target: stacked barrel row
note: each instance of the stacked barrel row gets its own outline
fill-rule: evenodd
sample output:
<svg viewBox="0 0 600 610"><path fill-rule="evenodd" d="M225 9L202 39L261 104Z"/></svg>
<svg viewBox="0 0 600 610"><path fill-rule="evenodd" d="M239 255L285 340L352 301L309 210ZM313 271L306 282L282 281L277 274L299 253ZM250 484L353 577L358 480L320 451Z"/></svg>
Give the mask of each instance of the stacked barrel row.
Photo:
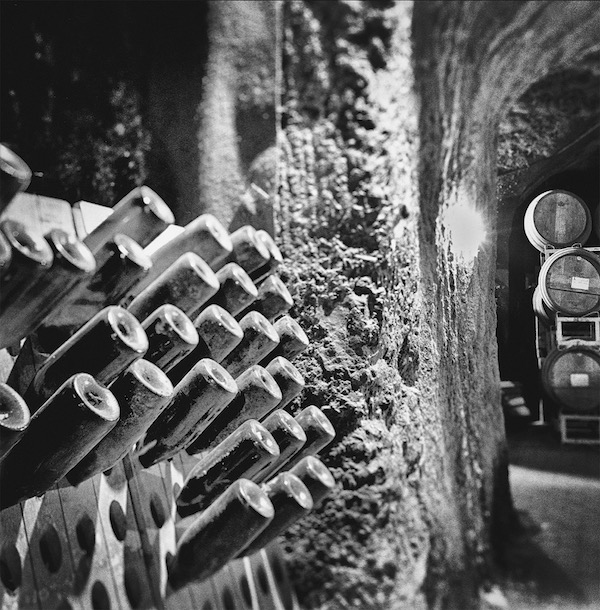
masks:
<svg viewBox="0 0 600 610"><path fill-rule="evenodd" d="M253 553L269 543L331 491L336 482L316 455L333 440L335 432L324 412L311 405L293 417L286 409L304 388L304 379L291 361L309 345L306 334L287 313L293 304L291 294L274 272L282 259L277 247L268 233L245 226L230 235L213 216L203 214L149 256L144 248L174 220L163 200L148 187L138 187L116 205L111 215L82 241L58 229L41 238L10 219L0 223L0 270L2 285L0 308L0 347L13 346L26 339L7 383L0 385L1 412L0 499L2 509L46 492L58 483L77 485L127 459L135 468L149 468L183 453L194 461L176 499L181 521L177 549L168 566L170 586L175 589L213 574L233 558ZM28 375L25 352L41 354L40 364Z"/></svg>
<svg viewBox="0 0 600 610"><path fill-rule="evenodd" d="M533 295L533 308L544 333L548 335L551 349L544 359L541 368L541 379L546 398L559 414L596 415L600 409L600 337L592 335L585 337L556 332L565 319L572 323L590 323L600 315L600 248L586 246L592 230L591 213L585 202L575 194L564 190L551 190L538 195L529 205L526 211L524 223L525 232L531 244L540 251L540 268L537 286Z"/></svg>

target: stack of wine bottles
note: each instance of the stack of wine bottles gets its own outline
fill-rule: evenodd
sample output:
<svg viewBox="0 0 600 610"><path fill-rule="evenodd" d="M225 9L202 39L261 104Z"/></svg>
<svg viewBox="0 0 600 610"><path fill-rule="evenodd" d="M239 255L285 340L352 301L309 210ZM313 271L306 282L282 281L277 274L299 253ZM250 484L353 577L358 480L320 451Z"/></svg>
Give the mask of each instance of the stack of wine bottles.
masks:
<svg viewBox="0 0 600 610"><path fill-rule="evenodd" d="M316 455L331 443L336 432L323 410L311 404L293 416L289 407L306 383L292 361L309 346L307 335L289 315L293 296L274 272L283 259L272 237L247 225L229 234L213 215L201 215L149 256L144 248L175 221L166 203L149 188L142 185L116 204L110 216L82 240L60 229L38 236L13 219L0 222L0 347L20 348L7 382L0 384L0 522L3 538L0 559L5 608L13 603L43 607L163 607L200 609L211 594L197 586L238 564L249 570L260 552L335 489L334 477ZM29 598L18 590L26 577L38 584ZM96 542L100 535L106 546L103 563ZM250 609L249 593L242 587L242 596ZM92 579L104 570L114 577ZM44 578L65 573L60 581Z"/></svg>
<svg viewBox="0 0 600 610"><path fill-rule="evenodd" d="M587 245L592 231L591 213L585 202L575 194L562 190L551 190L538 195L527 207L524 224L525 232L531 244L540 251L540 268L537 286L533 294L533 308L538 320L538 334L544 334L544 354L537 354L541 365L541 378L547 403L560 419L562 431L566 432L565 424L579 420L589 422L597 430L600 407L600 248ZM574 441L576 437L563 434L563 441ZM597 435L590 442L598 442Z"/></svg>

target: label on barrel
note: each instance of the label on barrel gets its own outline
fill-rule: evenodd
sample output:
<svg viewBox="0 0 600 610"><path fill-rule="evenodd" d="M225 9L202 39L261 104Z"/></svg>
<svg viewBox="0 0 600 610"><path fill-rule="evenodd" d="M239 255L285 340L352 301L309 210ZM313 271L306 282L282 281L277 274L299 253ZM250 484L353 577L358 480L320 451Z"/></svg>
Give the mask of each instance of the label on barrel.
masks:
<svg viewBox="0 0 600 610"><path fill-rule="evenodd" d="M585 290L585 291L589 290L590 281L589 278L585 278L574 276L571 281L571 288L578 290Z"/></svg>
<svg viewBox="0 0 600 610"><path fill-rule="evenodd" d="M570 381L571 387L589 387L589 375L585 373L571 373L570 376Z"/></svg>

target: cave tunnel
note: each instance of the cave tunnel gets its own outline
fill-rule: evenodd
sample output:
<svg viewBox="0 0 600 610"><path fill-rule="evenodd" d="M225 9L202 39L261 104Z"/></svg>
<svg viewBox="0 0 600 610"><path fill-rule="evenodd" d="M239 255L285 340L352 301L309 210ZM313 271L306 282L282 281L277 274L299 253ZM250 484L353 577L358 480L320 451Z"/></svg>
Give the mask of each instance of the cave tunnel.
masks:
<svg viewBox="0 0 600 610"><path fill-rule="evenodd" d="M597 53L591 53L571 69L552 74L531 85L511 109L500 126L500 142L498 150L498 235L496 272L497 288L497 333L500 376L503 381L511 380L520 383L527 407L536 421L544 415L539 411L544 395L541 382L536 344L536 325L531 296L537 284L541 264L539 251L529 241L525 231L525 214L533 199L542 193L556 189L570 192L579 197L589 210L589 236L582 246L592 249L600 244L598 221L600 190L599 166L600 125L598 108Z"/></svg>
<svg viewBox="0 0 600 610"><path fill-rule="evenodd" d="M30 162L35 176L29 192L76 202L80 197L110 207L134 185L147 183L170 203L179 225L210 211L232 231L240 220L275 232L285 260L277 271L294 293L293 315L310 336L310 347L295 362L308 384L292 404L293 413L316 403L334 423L339 437L322 457L339 482L339 489L316 511L291 526L281 543L291 579L303 607L322 610L494 607L493 584L500 579L490 558L529 523L513 519L498 381L515 383L531 415L513 421L508 437L512 491L516 508L543 524L562 517L541 535L568 549L581 542L588 584L595 578L597 530L593 510L598 484L578 481L576 492L553 505L547 491L563 484L562 473L598 478L597 447L562 447L550 420L543 421L532 295L539 274L540 254L524 235L524 216L531 201L544 190L561 189L576 194L599 216L599 53L588 53L565 70L594 28L591 3L579 2L573 12L554 2L360 2L211 0L206 2L4 2L2 25L2 65L0 137ZM436 243L436 220L460 198L475 202L496 233L464 269L445 254L446 236ZM507 558L517 576L546 585L566 579L543 552ZM547 74L551 47L562 69L531 84L508 112L495 135L488 119L501 108L500 83L520 88L520 74ZM277 192L277 205L261 210L246 204L247 181ZM501 61L488 69L488 46L499 33ZM460 131L463 121L473 129L466 140L444 131L448 125ZM521 49L512 36L532 27ZM581 519L567 525L571 500ZM477 105L471 95L482 81L486 85ZM593 231L584 247L600 246ZM495 270L496 302L491 298Z"/></svg>
<svg viewBox="0 0 600 610"><path fill-rule="evenodd" d="M558 557L558 564L565 565L563 549L569 544L560 536L575 535L581 538L581 560L571 564L581 600L593 590L598 579L597 570L586 570L585 561L598 562L597 536L585 527L590 517L568 507L593 498L599 462L596 441L598 437L597 410L582 403L573 411L558 402L547 388L547 372L543 373L544 360L564 349L589 349L595 359L600 352L596 310L565 323L572 332L571 341L556 345L558 323L537 318L532 302L545 257L529 240L525 231L527 209L540 194L555 190L567 191L581 199L589 210L589 237L578 244L597 255L600 244L600 116L597 98L597 68L588 71L584 68L551 76L533 85L509 112L507 122L522 126L529 121L530 162L526 167L508 168L506 150L499 146L498 190L498 230L496 284L498 360L503 390L503 404L509 451L511 490L516 509L525 512L528 518L543 520L549 533L536 534L539 546L549 556ZM566 108L572 114L567 126L555 131L545 154L536 149L536 140L545 129L532 118L541 107L552 108L548 118L560 124ZM542 569L531 567L528 575L537 574L544 593L560 595L564 592L564 573L549 565ZM517 137L512 140L512 154L520 154L523 141ZM510 408L510 402L526 407L518 418ZM570 522L578 522L576 533L567 534ZM563 524L558 514L560 510L569 516ZM538 555L531 565L545 561ZM573 96L575 90L592 93ZM585 381L591 369L584 367ZM538 108L532 105L533 98L540 104ZM572 414L583 419L567 419ZM510 130L506 123L500 128ZM531 492L534 479L535 494Z"/></svg>
<svg viewBox="0 0 600 610"><path fill-rule="evenodd" d="M527 188L515 202L517 206L507 235L500 219L497 272L498 288L497 303L498 327L497 332L500 376L502 380L512 380L521 383L527 406L536 419L540 416L539 404L542 397L535 343L535 318L532 306L532 297L540 270L540 255L528 240L524 231L524 218L526 210L533 198L541 193L555 189L566 190L580 197L589 207L593 219L598 213L598 203L600 196L600 181L598 171L600 160L597 148L584 158L576 162L575 167L569 159L563 160L568 169L560 170L533 187ZM596 247L600 245L600 239L593 229L583 247Z"/></svg>

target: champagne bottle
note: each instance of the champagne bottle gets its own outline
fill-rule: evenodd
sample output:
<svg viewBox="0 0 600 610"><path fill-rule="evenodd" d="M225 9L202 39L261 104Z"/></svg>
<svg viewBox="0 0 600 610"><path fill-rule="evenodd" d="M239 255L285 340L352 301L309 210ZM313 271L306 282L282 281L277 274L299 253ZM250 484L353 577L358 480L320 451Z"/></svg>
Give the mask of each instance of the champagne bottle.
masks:
<svg viewBox="0 0 600 610"><path fill-rule="evenodd" d="M0 481L0 507L4 508L45 492L67 474L116 424L119 417L119 405L111 392L87 373L79 373L66 380L32 417L26 431L2 463L2 477Z"/></svg>

